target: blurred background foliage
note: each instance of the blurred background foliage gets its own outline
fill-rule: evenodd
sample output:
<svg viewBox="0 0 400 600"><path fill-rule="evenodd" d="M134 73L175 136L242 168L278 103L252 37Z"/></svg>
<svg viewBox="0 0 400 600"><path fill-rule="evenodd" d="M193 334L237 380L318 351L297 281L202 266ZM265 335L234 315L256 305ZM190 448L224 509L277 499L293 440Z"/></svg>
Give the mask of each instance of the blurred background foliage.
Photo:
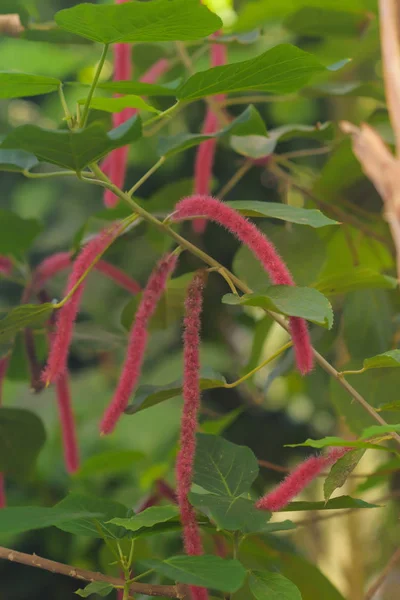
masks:
<svg viewBox="0 0 400 600"><path fill-rule="evenodd" d="M351 57L340 69L323 76L298 94L255 103L269 130L285 125L333 122L325 139L291 138L278 144L274 163L252 167L226 196L227 200L259 200L319 209L342 224L318 229L269 219L257 222L272 237L300 285L315 285L329 296L335 310L335 325L330 332L312 325L312 338L318 350L339 369L360 368L364 358L399 346L400 305L398 292L386 277L378 277L376 285L352 286L363 270L394 277L394 252L378 194L364 176L337 124L342 118L373 123L389 144L392 140L383 94L375 0L266 0L208 1L234 32L253 32L243 44L233 40L228 47L230 62L248 59L279 43L290 42L315 54L327 66ZM82 468L74 477L67 477L63 464L58 413L52 388L34 396L30 391L22 339L17 338L3 395L5 406L24 407L38 414L45 423L47 440L32 478L22 481L6 480L9 505L54 505L71 490L117 500L134 509L152 492L158 478L174 484L173 469L182 400L178 397L123 419L110 439L98 437L99 418L115 386L126 345L126 330L120 320L130 295L93 272L85 292L70 359L74 407L77 419ZM230 415L223 434L233 442L250 446L258 458L286 467L295 465L306 451L283 447L288 444L332 434L352 435L371 423L370 417L319 367L304 380L294 371L291 351L238 388L204 391L202 422ZM364 478L350 478L346 491L359 497L358 486L369 487L362 496L386 504L386 508L347 514L325 522L310 514L307 525L277 538L270 536L257 545L242 549L257 563L279 561L301 590L304 600L337 599L361 600L366 583L391 554L399 534L396 511L400 479L394 474L372 478L366 486ZM42 228L20 269L32 268L51 253L76 247L81 238L104 224L101 190L72 179L31 181L16 174L2 173L1 208L40 222ZM256 309L228 307L219 302L228 287L217 274L211 274L207 285L201 363L233 381L258 364L286 341L286 334ZM91 44L47 44L37 31L19 38L0 38L1 68L47 75L90 84L99 56L99 47ZM154 326L140 384L164 385L181 378L181 320L184 280L167 299L169 309ZM109 557L102 543L52 528L0 541L4 544L78 566L110 572ZM77 582L41 571L0 562L0 597L5 600L72 599ZM195 148L171 157L140 189L139 198L156 213L167 214L179 197L192 191ZM170 241L142 223L107 252L107 258L144 284L157 257L170 246ZM185 223L183 233L257 289L266 285L258 266L230 235L210 223L203 238L198 238ZM31 122L49 128L60 126L60 109L57 94L34 98L0 101L0 131L3 136L14 126ZM374 407L398 401L399 377L397 369L379 369L349 379ZM173 66L163 80L170 81L185 74L173 44L141 44L133 47L134 74L138 78L156 59L167 55ZM157 134L131 145L127 186L131 185L157 161ZM246 161L224 141L219 142L214 171L216 195ZM205 101L197 101L181 112L160 132L164 135L200 131L205 112ZM38 22L51 21L56 11L76 4L71 0L40 0L21 2ZM137 542L136 557L161 556L179 547L176 535ZM0 309L5 311L20 301L21 286L3 279L0 284ZM358 473L371 473L386 459L370 450L361 462ZM259 492L281 479L282 473L264 467L256 484ZM195 43L187 44L197 71L208 67L208 55ZM50 296L60 299L66 276L60 274L48 284ZM200 263L184 252L177 275L194 270ZM70 106L85 94L82 86L64 86ZM316 564L340 592L316 578ZM238 116L248 101L228 106L229 115ZM307 490L306 499L321 499L319 485ZM112 75L111 53L102 72L103 81ZM157 97L153 104L164 110L171 100ZM387 588L385 600L396 599L396 573L393 590ZM91 112L91 119L109 119L106 113ZM38 340L38 354L45 357L45 344ZM396 412L382 413L391 422L396 421ZM341 281L331 294L330 278ZM310 155L295 155L305 149Z"/></svg>

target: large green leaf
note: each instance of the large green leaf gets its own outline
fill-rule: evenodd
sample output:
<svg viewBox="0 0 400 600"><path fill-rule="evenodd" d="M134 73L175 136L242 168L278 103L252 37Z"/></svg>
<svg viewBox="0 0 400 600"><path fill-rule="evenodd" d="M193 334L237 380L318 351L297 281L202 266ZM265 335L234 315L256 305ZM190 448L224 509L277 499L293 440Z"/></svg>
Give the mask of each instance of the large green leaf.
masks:
<svg viewBox="0 0 400 600"><path fill-rule="evenodd" d="M257 110L251 104L237 117L225 127L212 134L192 134L182 133L167 137L161 137L158 144L158 153L162 156L172 156L172 155L197 145L208 139L215 138L221 138L234 135L239 137L242 136L248 136L254 134L264 135L266 132L266 127L264 121Z"/></svg>
<svg viewBox="0 0 400 600"><path fill-rule="evenodd" d="M10 211L0 209L0 254L11 254L16 257L20 258L23 253L29 250L33 242L42 230L42 226L39 221L32 219L25 219Z"/></svg>
<svg viewBox="0 0 400 600"><path fill-rule="evenodd" d="M378 355L365 359L363 363L363 368L367 370L369 369L384 368L389 368L393 367L397 368L400 367L400 352L399 348L394 350L390 350Z"/></svg>
<svg viewBox="0 0 400 600"><path fill-rule="evenodd" d="M35 327L43 325L47 321L54 309L54 305L51 303L44 303L37 305L26 305L18 306L15 308L2 319L0 321L0 343L2 343L13 338L18 331L27 327Z"/></svg>
<svg viewBox="0 0 400 600"><path fill-rule="evenodd" d="M79 4L72 8L59 11L55 16L55 21L61 28L88 39L106 44L121 42L152 42L186 40L194 40L207 36L220 28L222 23L219 18L196 0L153 0L145 3L135 0L119 5L107 5Z"/></svg>
<svg viewBox="0 0 400 600"><path fill-rule="evenodd" d="M261 532L268 533L268 524L271 514L265 511L261 511L256 509L253 502L245 498L237 496L224 496L212 494L207 494L189 493L189 499L192 505L215 523L218 529L228 530L233 531L238 530L244 533Z"/></svg>
<svg viewBox="0 0 400 600"><path fill-rule="evenodd" d="M192 75L179 89L177 95L180 100L193 100L207 96L224 93L252 90L264 91L276 93L287 93L296 91L306 84L315 73L323 71L324 68L313 55L303 51L296 47L288 44L281 44L252 59L228 65L217 67Z"/></svg>
<svg viewBox="0 0 400 600"><path fill-rule="evenodd" d="M26 170L28 171L39 163L37 159L33 154L28 153L24 151L16 150L4 150L0 149L0 170L5 171L20 172Z"/></svg>
<svg viewBox="0 0 400 600"><path fill-rule="evenodd" d="M126 95L121 97L115 97L111 98L107 97L93 97L90 104L90 108L111 113L117 113L127 108L132 108L156 113L160 113L160 111L143 100L140 96L134 95ZM85 105L86 99L79 100L79 104Z"/></svg>
<svg viewBox="0 0 400 600"><path fill-rule="evenodd" d="M313 288L279 285L267 287L263 294L246 294L242 296L237 296L233 294L227 294L221 299L224 304L234 305L255 306L289 316L301 317L324 327L331 328L333 324L333 312L330 304L326 297Z"/></svg>
<svg viewBox="0 0 400 600"><path fill-rule="evenodd" d="M30 476L35 465L38 456L46 440L46 433L42 422L38 416L31 412L23 409L3 407L0 410L0 471L17 479L23 479Z"/></svg>
<svg viewBox="0 0 400 600"><path fill-rule="evenodd" d="M347 453L333 465L324 483L324 496L325 500L329 500L333 492L338 488L343 486L349 476L358 464L365 452L362 448L361 450L354 450Z"/></svg>
<svg viewBox="0 0 400 600"><path fill-rule="evenodd" d="M308 209L300 208L281 203L256 201L235 201L226 203L243 215L255 218L260 217L268 217L302 225L307 225L314 228L320 228L329 225L336 225L339 223L327 217L317 209Z"/></svg>
<svg viewBox="0 0 400 600"><path fill-rule="evenodd" d="M99 517L99 513L95 512L82 511L65 508L50 508L30 506L20 507L3 508L0 512L0 534L16 534L52 526L56 526L60 528L67 527L76 521L80 521L84 519L95 519Z"/></svg>
<svg viewBox="0 0 400 600"><path fill-rule="evenodd" d="M329 295L339 294L357 290L374 288L391 289L395 289L398 284L397 280L393 277L382 274L372 269L364 267L355 267L350 270L341 271L336 273L319 278L315 286L320 291L324 294Z"/></svg>
<svg viewBox="0 0 400 600"><path fill-rule="evenodd" d="M166 522L179 516L179 508L175 505L167 505L165 506L156 506L150 507L140 513L127 518L122 518L116 517L110 520L108 523L121 527L128 531L135 532L143 528L150 528L157 524Z"/></svg>
<svg viewBox="0 0 400 600"><path fill-rule="evenodd" d="M105 537L113 539L122 537L125 534L123 529L107 522L114 517L125 517L127 513L127 508L117 502L100 497L77 493L71 493L55 506L56 508L79 512L97 513L100 515L97 519L91 518L82 518L70 523L61 523L58 528L76 535L80 535L97 538Z"/></svg>
<svg viewBox="0 0 400 600"><path fill-rule="evenodd" d="M163 561L155 560L151 560L145 561L145 564L159 573L175 581L187 584L205 587L226 592L234 592L240 588L244 581L246 573L240 562L236 560L229 560L223 559L217 556L207 555L201 556L174 556Z"/></svg>
<svg viewBox="0 0 400 600"><path fill-rule="evenodd" d="M70 169L80 171L90 163L101 158L113 149L129 144L141 137L141 122L140 117L136 116L108 132L101 123L93 123L83 130L72 131L66 130L51 130L32 125L24 125L16 128L5 138L1 147L6 149L10 148L24 150L33 154L41 160Z"/></svg>
<svg viewBox="0 0 400 600"><path fill-rule="evenodd" d="M140 452L132 450L110 450L91 456L80 466L79 471L74 475L78 478L93 477L100 475L106 476L109 475L114 475L121 472L133 470L131 469L134 468L134 463L144 458L144 454Z"/></svg>
<svg viewBox="0 0 400 600"><path fill-rule="evenodd" d="M276 573L265 571L255 571L250 574L250 580L249 580L251 592L257 600L302 600L301 593L294 583L282 575Z"/></svg>
<svg viewBox="0 0 400 600"><path fill-rule="evenodd" d="M39 95L57 91L62 82L57 79L52 77L47 77L31 74L6 71L0 71L0 98L15 98Z"/></svg>
<svg viewBox="0 0 400 600"><path fill-rule="evenodd" d="M222 496L237 497L247 492L258 474L259 470L257 460L252 451L247 447L234 444L220 437L204 434L197 434L197 445L194 468L194 482L209 492Z"/></svg>
<svg viewBox="0 0 400 600"><path fill-rule="evenodd" d="M324 501L316 502L298 501L292 502L283 509L282 512L304 511L315 510L330 510L354 508L364 509L365 508L374 508L379 507L378 505L369 503L362 500L346 496L338 496L326 502Z"/></svg>
<svg viewBox="0 0 400 600"><path fill-rule="evenodd" d="M137 391L132 402L125 411L126 414L135 414L140 411L149 408L167 400L180 396L182 393L182 384L180 380L163 386L149 385L140 386ZM222 375L215 373L210 369L205 369L201 371L200 384L201 390L223 387L226 381Z"/></svg>

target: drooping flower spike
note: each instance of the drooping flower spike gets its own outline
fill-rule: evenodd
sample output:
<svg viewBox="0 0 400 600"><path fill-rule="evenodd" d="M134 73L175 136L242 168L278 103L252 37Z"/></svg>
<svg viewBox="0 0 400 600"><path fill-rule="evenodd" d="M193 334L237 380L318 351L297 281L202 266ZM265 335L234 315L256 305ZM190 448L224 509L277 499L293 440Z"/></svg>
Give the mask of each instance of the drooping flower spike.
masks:
<svg viewBox="0 0 400 600"><path fill-rule="evenodd" d="M193 479L194 460L196 448L196 434L198 423L198 414L200 406L200 359L199 355L200 339L201 316L203 299L204 273L198 272L195 276L188 289L185 305L184 330L184 358L183 395L184 403L181 423L180 446L176 464L177 496L183 530L183 539L186 552L190 555L203 555L203 549L201 537L194 510L188 498ZM193 600L205 600L209 597L205 588L192 587L191 591Z"/></svg>
<svg viewBox="0 0 400 600"><path fill-rule="evenodd" d="M60 252L52 255L43 260L36 268L32 280L32 287L33 291L40 289L48 280L60 272L70 267L73 263L71 254L67 252ZM141 288L137 282L124 272L107 261L100 259L93 268L102 273L111 279L116 283L134 295L139 292Z"/></svg>
<svg viewBox="0 0 400 600"><path fill-rule="evenodd" d="M181 199L175 207L175 211L171 216L171 220L176 221L199 216L214 221L227 229L252 251L270 277L274 284L283 285L295 285L292 277L286 265L271 242L267 238L257 227L232 208L220 201L209 196L195 195ZM297 367L302 374L309 372L313 366L313 353L306 321L297 317L290 317L289 322L295 353Z"/></svg>
<svg viewBox="0 0 400 600"><path fill-rule="evenodd" d="M350 448L344 447L335 447L330 449L327 455L315 456L308 458L303 462L291 473L271 492L262 497L256 504L256 508L263 510L274 511L281 510L286 507L293 498L294 498L327 468L331 466L348 452Z"/></svg>
<svg viewBox="0 0 400 600"><path fill-rule="evenodd" d="M130 334L126 358L117 388L110 404L104 413L100 428L101 434L108 434L112 432L128 404L130 397L134 390L139 378L144 358L148 335L147 331L149 322L165 289L166 284L169 277L175 269L177 258L176 254L170 254L161 259L151 274L143 293Z"/></svg>
<svg viewBox="0 0 400 600"><path fill-rule="evenodd" d="M201 143L198 148L195 160L194 171L194 194L209 195L211 191L212 174L213 168L217 141L214 137ZM214 43L211 46L211 66L214 67L225 65L227 61L227 56L226 45ZM207 135L215 133L218 129L218 117L212 109L208 106L202 130L202 134ZM198 219L193 222L193 230L199 234L203 233L206 227L206 219ZM225 95L221 94L215 97L216 102L224 99Z"/></svg>
<svg viewBox="0 0 400 600"><path fill-rule="evenodd" d="M43 380L47 385L55 381L66 370L68 354L73 332L74 323L79 309L80 302L84 289L86 280L83 280L69 299L59 311L56 320L56 331L51 346L46 367L42 375ZM86 272L103 253L120 233L125 226L121 223L117 223L100 233L86 244L74 262L72 271L68 279L65 293L65 297L72 291Z"/></svg>
<svg viewBox="0 0 400 600"><path fill-rule="evenodd" d="M55 383L58 406L59 411L64 453L64 459L67 472L71 474L75 473L79 468L79 455L75 424L70 389L69 375L67 371L59 376Z"/></svg>
<svg viewBox="0 0 400 600"><path fill-rule="evenodd" d="M7 275L8 275L12 272L13 268L13 264L11 260L11 259L6 256L2 255L0 255L0 274Z"/></svg>

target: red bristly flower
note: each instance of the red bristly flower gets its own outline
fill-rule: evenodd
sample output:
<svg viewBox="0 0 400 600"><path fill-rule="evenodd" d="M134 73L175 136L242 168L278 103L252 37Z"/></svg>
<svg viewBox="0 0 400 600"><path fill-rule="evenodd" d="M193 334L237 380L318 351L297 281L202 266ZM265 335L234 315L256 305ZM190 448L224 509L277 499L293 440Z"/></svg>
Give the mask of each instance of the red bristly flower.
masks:
<svg viewBox="0 0 400 600"><path fill-rule="evenodd" d="M46 281L62 271L68 268L73 264L71 254L67 252L60 252L52 255L42 261L35 270L32 281L32 288L35 290L39 289ZM141 289L140 285L128 275L117 267L100 258L93 268L98 271L101 272L108 277L131 293L134 294L138 293Z"/></svg>
<svg viewBox="0 0 400 600"><path fill-rule="evenodd" d="M1 255L0 256L0 274L6 275L10 274L13 268L13 264L11 260L7 256Z"/></svg>
<svg viewBox="0 0 400 600"><path fill-rule="evenodd" d="M85 287L86 279L78 287L69 299L59 311L56 321L56 332L52 342L47 364L42 376L46 384L53 382L66 370L69 347L72 337L74 322L78 313L80 301ZM73 269L68 280L65 292L65 296L71 291L99 255L101 255L118 235L121 230L121 224L118 223L100 233L85 245L73 265Z"/></svg>
<svg viewBox="0 0 400 600"><path fill-rule="evenodd" d="M168 278L176 267L177 255L171 254L161 259L151 274L142 296L131 331L128 344L127 354L118 385L111 403L104 413L100 428L102 434L108 434L112 432L128 404L130 396L133 392L139 378L143 362L148 336L147 330L149 321L155 310L165 288Z"/></svg>
<svg viewBox="0 0 400 600"><path fill-rule="evenodd" d="M9 357L7 356L0 359L0 406L2 402L2 393L4 380L6 376L7 371L9 362ZM3 473L0 473L0 509L6 507L6 503L5 484L4 477Z"/></svg>
<svg viewBox="0 0 400 600"><path fill-rule="evenodd" d="M331 466L351 449L347 447L336 447L330 449L327 455L315 456L308 458L303 462L278 485L276 489L262 497L256 504L256 508L263 510L275 511L280 510L287 506L292 499L296 496L319 475L323 472L324 469Z"/></svg>
<svg viewBox="0 0 400 600"><path fill-rule="evenodd" d="M63 372L55 382L59 412L63 442L65 465L68 473L72 474L79 469L79 455L74 418L71 398L68 372Z"/></svg>
<svg viewBox="0 0 400 600"><path fill-rule="evenodd" d="M194 194L209 195L211 191L212 173L214 162L217 140L213 138L201 143L198 148L195 160L194 173ZM227 61L226 45L215 43L211 45L211 66L214 67L225 65ZM215 133L218 128L218 120L217 116L212 109L208 106L202 130L202 134L207 135ZM206 227L206 220L202 219L194 220L192 227L194 231L199 234L203 233ZM216 101L220 101L224 99L225 95L221 94L214 97Z"/></svg>
<svg viewBox="0 0 400 600"><path fill-rule="evenodd" d="M200 406L200 360L199 353L202 304L203 302L204 272L196 274L188 290L185 303L184 334L184 358L183 395L184 403L181 423L180 446L176 464L177 496L183 530L183 539L186 552L190 555L199 555L203 554L202 542L194 510L188 499L193 479L193 468L196 446L196 434L198 422L198 413ZM209 597L206 589L194 587L190 589L194 600L202 600Z"/></svg>
<svg viewBox="0 0 400 600"><path fill-rule="evenodd" d="M177 204L171 218L174 221L201 216L216 222L226 228L253 252L271 278L273 283L279 285L295 285L292 277L287 267L274 246L258 228L232 208L218 200L209 196L194 195L182 199ZM295 352L297 367L302 374L309 372L313 366L313 354L306 322L302 319L297 317L290 317L289 322Z"/></svg>

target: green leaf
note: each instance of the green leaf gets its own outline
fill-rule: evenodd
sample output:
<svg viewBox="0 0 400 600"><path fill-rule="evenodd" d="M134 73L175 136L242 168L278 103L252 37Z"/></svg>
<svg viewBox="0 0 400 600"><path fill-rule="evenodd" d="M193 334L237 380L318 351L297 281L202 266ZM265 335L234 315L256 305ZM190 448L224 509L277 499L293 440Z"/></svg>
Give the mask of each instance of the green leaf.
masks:
<svg viewBox="0 0 400 600"><path fill-rule="evenodd" d="M32 243L42 230L42 225L36 219L25 219L10 211L0 209L0 254L11 254L18 258L31 247Z"/></svg>
<svg viewBox="0 0 400 600"><path fill-rule="evenodd" d="M144 458L143 453L137 451L127 450L111 450L98 454L97 454L86 459L75 476L78 478L82 478L103 475L114 475L121 472L130 471L133 467L134 463Z"/></svg>
<svg viewBox="0 0 400 600"><path fill-rule="evenodd" d="M179 516L179 510L177 506L173 505L168 505L166 506L158 506L150 507L140 513L128 518L113 518L108 523L121 527L129 531L135 532L143 528L150 528L157 524L166 522L175 519Z"/></svg>
<svg viewBox="0 0 400 600"><path fill-rule="evenodd" d="M0 534L11 534L13 535L47 527L54 526L59 528L68 527L68 523L72 526L73 521L79 521L83 519L95 519L100 515L96 512L81 511L59 508L56 507L52 508L30 506L20 507L3 508L0 512Z"/></svg>
<svg viewBox="0 0 400 600"><path fill-rule="evenodd" d="M193 75L179 88L177 96L182 100L193 100L216 94L253 90L263 91L282 94L296 91L305 85L315 73L323 71L324 68L313 55L303 51L296 47L288 44L281 44L252 59L228 65L213 68Z"/></svg>
<svg viewBox="0 0 400 600"><path fill-rule="evenodd" d="M292 286L277 285L268 287L264 294L246 294L240 297L233 294L227 294L223 296L222 302L231 305L235 305L255 306L289 316L301 317L324 327L331 328L333 324L333 311L328 299L315 289L311 288Z"/></svg>
<svg viewBox="0 0 400 600"><path fill-rule="evenodd" d="M31 474L35 465L38 456L46 440L46 433L42 422L40 418L32 412L22 409L1 407L0 410L0 471L16 479L23 479L28 478Z"/></svg>
<svg viewBox="0 0 400 600"><path fill-rule="evenodd" d="M123 94L145 96L169 96L173 97L176 96L176 90L182 84L182 79L178 78L170 82L159 84L144 83L139 81L110 81L102 83L99 83L97 87L114 93ZM70 85L76 85L76 82L71 82Z"/></svg>
<svg viewBox="0 0 400 600"><path fill-rule="evenodd" d="M204 434L197 434L197 446L194 467L194 482L206 490L217 495L236 497L248 492L259 471L257 460L252 451L247 447L234 444L220 437Z"/></svg>
<svg viewBox="0 0 400 600"><path fill-rule="evenodd" d="M38 164L37 158L33 155L23 151L15 150L0 150L0 171L8 171L15 172L28 171L32 168Z"/></svg>
<svg viewBox="0 0 400 600"><path fill-rule="evenodd" d="M230 145L238 154L255 159L259 159L272 154L276 146L276 140L270 138L265 136L257 135L249 135L241 137L233 135L230 140Z"/></svg>
<svg viewBox="0 0 400 600"><path fill-rule="evenodd" d="M46 77L37 75L7 71L0 71L0 98L4 99L9 98L14 98L41 95L57 91L62 82L57 79L52 77Z"/></svg>
<svg viewBox="0 0 400 600"><path fill-rule="evenodd" d="M163 561L155 560L149 560L144 563L150 568L174 581L191 585L200 586L225 592L234 592L240 588L244 581L246 574L245 570L239 561L223 559L217 556L207 555L200 556L174 556Z"/></svg>
<svg viewBox="0 0 400 600"><path fill-rule="evenodd" d="M67 130L51 130L32 125L24 125L16 128L5 138L2 144L1 148L11 148L24 150L33 154L41 160L79 172L90 163L100 159L113 149L129 144L141 137L141 121L139 116L135 116L116 128L108 132L102 124L94 123L82 130L71 131Z"/></svg>
<svg viewBox="0 0 400 600"><path fill-rule="evenodd" d="M365 452L365 450L353 450L355 451L348 452L333 465L324 483L324 496L325 500L329 500L333 492L338 488L343 486L349 476L358 464Z"/></svg>
<svg viewBox="0 0 400 600"><path fill-rule="evenodd" d="M258 134L262 135L266 133L266 127L264 121L257 110L251 104L243 112L224 128L212 134L193 134L181 133L173 136L165 137L160 137L158 145L158 153L162 156L171 156L177 153L199 144L206 140L214 138L221 138L234 135L239 136L248 136L252 134Z"/></svg>
<svg viewBox="0 0 400 600"><path fill-rule="evenodd" d="M384 436L387 434L395 432L400 433L400 424L389 424L385 425L374 425L367 428L362 431L361 435L361 439L366 439Z"/></svg>
<svg viewBox="0 0 400 600"><path fill-rule="evenodd" d="M292 502L279 512L285 512L319 510L330 510L354 508L362 509L367 508L377 508L379 505L369 503L359 499L353 498L349 496L339 496L324 502L326 501L314 502L300 501Z"/></svg>
<svg viewBox="0 0 400 600"><path fill-rule="evenodd" d="M350 270L342 271L325 276L319 279L315 285L316 288L325 295L331 295L345 293L357 290L374 288L391 289L395 289L398 284L397 280L393 277L382 274L372 269L364 267L355 267Z"/></svg>
<svg viewBox="0 0 400 600"><path fill-rule="evenodd" d="M256 509L253 502L245 498L234 496L223 496L211 494L207 494L189 493L189 499L191 504L215 523L218 529L230 531L240 530L244 533L267 532L266 527L271 516L271 512L261 511Z"/></svg>
<svg viewBox="0 0 400 600"><path fill-rule="evenodd" d="M135 414L140 411L153 406L170 399L181 396L182 392L182 385L181 381L177 381L163 386L149 385L140 386L137 391L132 402L125 411L125 414ZM226 382L225 378L221 375L212 371L211 369L205 369L201 371L200 386L201 390L223 387Z"/></svg>
<svg viewBox="0 0 400 600"><path fill-rule="evenodd" d="M221 19L196 0L154 0L148 3L139 2L135 0L126 4L114 5L79 4L72 8L59 11L55 16L55 21L61 28L88 39L106 44L121 42L144 42L181 41L199 39L217 31L222 25Z"/></svg>
<svg viewBox="0 0 400 600"><path fill-rule="evenodd" d="M183 315L184 311L184 303L187 289L191 282L194 276L194 271L169 280L165 290L150 321L149 329L153 331L161 329L166 329ZM136 294L125 306L121 315L121 323L125 329L130 330L143 294Z"/></svg>
<svg viewBox="0 0 400 600"><path fill-rule="evenodd" d="M363 369L389 368L393 367L397 368L400 367L400 352L399 348L394 350L390 350L378 355L365 359L363 363Z"/></svg>
<svg viewBox="0 0 400 600"><path fill-rule="evenodd" d="M277 573L262 571L255 571L250 574L249 582L251 591L257 600L303 600L299 590L294 583L285 577Z"/></svg>
<svg viewBox="0 0 400 600"><path fill-rule="evenodd" d="M105 537L112 539L121 538L124 534L124 530L107 522L114 517L125 517L127 513L127 508L117 502L99 497L86 494L72 493L56 505L56 508L73 511L85 511L89 513L97 513L101 517L96 519L90 518L82 518L70 523L62 523L58 528L76 535L80 535L97 538Z"/></svg>
<svg viewBox="0 0 400 600"><path fill-rule="evenodd" d="M386 451L393 451L386 447L371 443L360 440L345 440L341 438L333 436L329 436L319 440L308 439L304 442L299 444L289 444L285 446L289 447L293 447L306 446L315 448L336 447L346 447L363 449L372 449ZM394 426L389 426L392 431Z"/></svg>
<svg viewBox="0 0 400 600"><path fill-rule="evenodd" d="M162 112L145 102L140 96L132 95L127 95L125 96L112 98L102 97L93 97L90 104L90 108L111 113L117 113L127 108L134 108L140 110L145 110L151 112L158 113ZM86 99L79 100L79 104L85 105Z"/></svg>
<svg viewBox="0 0 400 600"><path fill-rule="evenodd" d="M287 18L284 23L285 28L300 36L315 36L319 37L323 36L344 37L358 37L363 28L368 25L368 18L366 14L362 12L345 11L335 10L328 10L324 7L304 7Z"/></svg>
<svg viewBox="0 0 400 600"><path fill-rule="evenodd" d="M8 313L4 318L0 320L0 343L2 343L13 338L18 331L28 326L31 327L37 327L42 325L47 321L54 309L54 305L51 303L45 303L38 305L26 305L18 306Z"/></svg>
<svg viewBox="0 0 400 600"><path fill-rule="evenodd" d="M268 217L302 225L307 225L314 228L319 228L331 225L336 225L340 223L327 217L320 211L316 209L308 209L300 208L281 203L256 201L236 201L226 203L243 215L255 218L260 217Z"/></svg>
<svg viewBox="0 0 400 600"><path fill-rule="evenodd" d="M222 417L217 419L208 420L201 423L201 432L203 433L215 435L221 435L226 429L230 427L244 411L244 407L239 407L231 411Z"/></svg>
<svg viewBox="0 0 400 600"><path fill-rule="evenodd" d="M99 582L95 581L88 584L85 588L75 591L75 594L84 598L86 598L92 594L96 594L102 597L109 595L113 591L114 587L110 584L103 582Z"/></svg>

